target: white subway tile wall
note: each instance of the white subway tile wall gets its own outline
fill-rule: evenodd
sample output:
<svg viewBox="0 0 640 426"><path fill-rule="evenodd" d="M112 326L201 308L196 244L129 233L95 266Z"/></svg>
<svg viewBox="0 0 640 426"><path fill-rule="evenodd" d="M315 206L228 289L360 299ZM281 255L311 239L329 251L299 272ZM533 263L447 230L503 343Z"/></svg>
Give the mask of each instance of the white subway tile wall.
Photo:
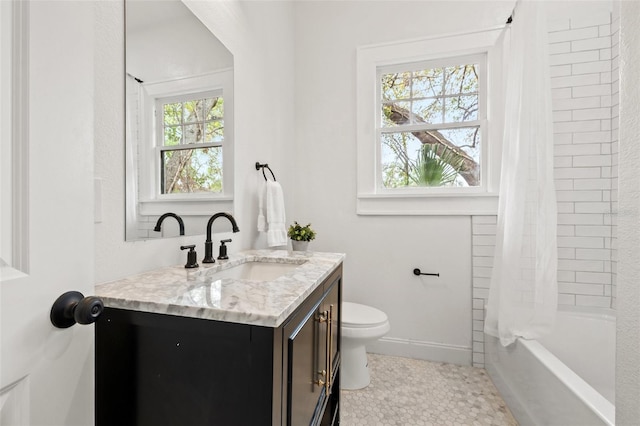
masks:
<svg viewBox="0 0 640 426"><path fill-rule="evenodd" d="M554 20L549 22L549 35L554 127L554 173L558 205L558 278L559 304L568 305L615 307L616 282L617 200L618 108L618 51L619 17L604 12L587 18ZM472 220L473 292L473 366L484 367L484 318L492 267L497 220L495 216L474 216Z"/></svg>
<svg viewBox="0 0 640 426"><path fill-rule="evenodd" d="M488 298L489 292L490 279L485 276L487 272L491 272L494 257L495 239L497 220L497 216L472 216L472 264L473 268L472 289L472 316L473 320L472 329L472 337L473 341L472 348L472 362L474 366L480 367L484 367L484 329L485 307ZM483 275L481 276L476 273L477 268L483 268ZM482 351L477 349L482 348Z"/></svg>

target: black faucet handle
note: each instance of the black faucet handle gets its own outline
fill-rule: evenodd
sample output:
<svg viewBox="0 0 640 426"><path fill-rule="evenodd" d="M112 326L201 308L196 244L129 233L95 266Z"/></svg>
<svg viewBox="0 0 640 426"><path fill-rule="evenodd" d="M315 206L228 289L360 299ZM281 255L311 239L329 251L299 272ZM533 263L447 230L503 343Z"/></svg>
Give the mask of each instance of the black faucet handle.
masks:
<svg viewBox="0 0 640 426"><path fill-rule="evenodd" d="M216 258L219 260L224 260L228 259L227 250L227 246L224 244L232 241L232 239L223 239L225 240L220 240L221 246L220 244L219 251L219 256Z"/></svg>
<svg viewBox="0 0 640 426"><path fill-rule="evenodd" d="M188 245L180 246L181 251L182 250L189 249L189 251L187 255L187 263L185 264L185 268L196 268L199 266L197 262L197 254L195 250L195 244L193 245Z"/></svg>

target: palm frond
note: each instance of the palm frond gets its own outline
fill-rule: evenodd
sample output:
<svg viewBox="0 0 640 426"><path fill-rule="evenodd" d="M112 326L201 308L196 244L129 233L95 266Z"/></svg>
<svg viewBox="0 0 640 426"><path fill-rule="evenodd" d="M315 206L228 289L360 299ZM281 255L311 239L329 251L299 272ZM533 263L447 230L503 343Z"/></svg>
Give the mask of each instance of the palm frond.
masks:
<svg viewBox="0 0 640 426"><path fill-rule="evenodd" d="M451 185L455 180L464 163L464 159L451 150L443 146L439 146L434 144L423 144L418 152L418 156L416 160L411 177L417 186L444 186Z"/></svg>

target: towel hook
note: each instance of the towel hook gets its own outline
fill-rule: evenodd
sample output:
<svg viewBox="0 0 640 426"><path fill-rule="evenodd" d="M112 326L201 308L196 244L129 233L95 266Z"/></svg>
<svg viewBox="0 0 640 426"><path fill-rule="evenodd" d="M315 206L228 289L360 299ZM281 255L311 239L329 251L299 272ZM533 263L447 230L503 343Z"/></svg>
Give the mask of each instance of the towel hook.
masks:
<svg viewBox="0 0 640 426"><path fill-rule="evenodd" d="M264 170L265 168L269 170L273 179L273 181L276 181L275 175L274 174L267 163L263 164L261 164L258 162L256 162L255 165L256 170L258 170L262 169L263 176L266 182L266 180L268 180Z"/></svg>

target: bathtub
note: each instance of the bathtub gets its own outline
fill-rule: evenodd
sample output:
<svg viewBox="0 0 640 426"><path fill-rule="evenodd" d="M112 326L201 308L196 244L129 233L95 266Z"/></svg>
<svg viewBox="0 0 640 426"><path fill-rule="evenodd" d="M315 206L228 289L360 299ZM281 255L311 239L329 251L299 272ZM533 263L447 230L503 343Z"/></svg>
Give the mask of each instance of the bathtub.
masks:
<svg viewBox="0 0 640 426"><path fill-rule="evenodd" d="M485 334L485 366L491 378L518 422L521 426L536 425L552 426L587 425L615 425L615 311L601 308L583 309L574 307L559 310L553 334L537 341L520 339L506 348L501 346L498 339Z"/></svg>

